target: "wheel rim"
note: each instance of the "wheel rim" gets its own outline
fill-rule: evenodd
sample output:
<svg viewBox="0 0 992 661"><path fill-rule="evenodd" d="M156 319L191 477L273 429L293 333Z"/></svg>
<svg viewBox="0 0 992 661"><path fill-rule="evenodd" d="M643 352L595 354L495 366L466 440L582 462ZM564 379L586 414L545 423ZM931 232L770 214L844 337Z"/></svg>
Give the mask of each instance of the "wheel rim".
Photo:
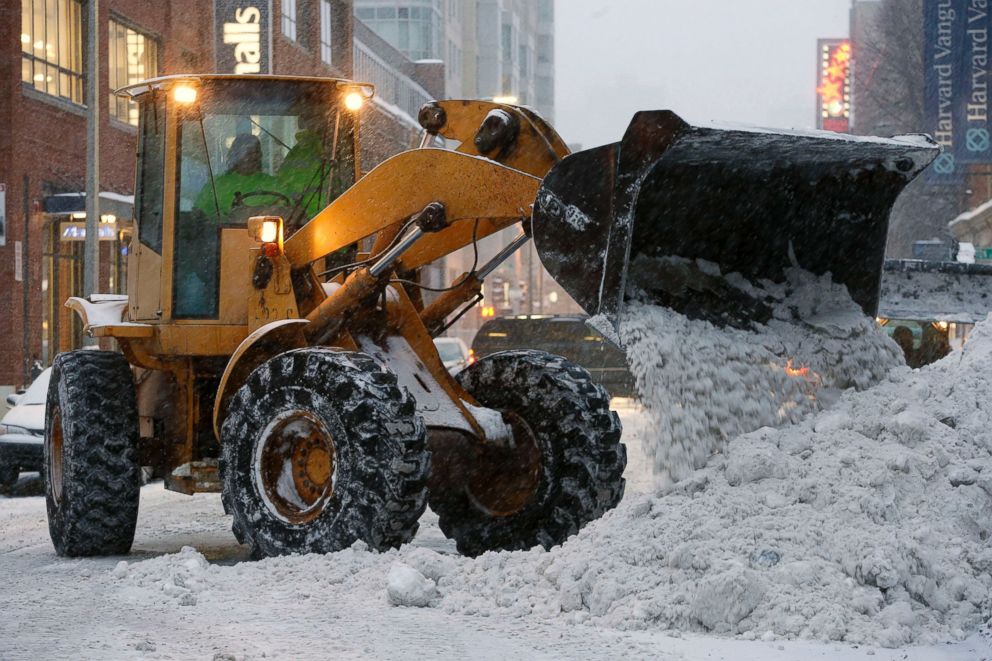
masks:
<svg viewBox="0 0 992 661"><path fill-rule="evenodd" d="M333 496L335 476L335 449L332 436L321 421L308 411L293 410L278 414L263 430L257 442L253 473L255 487L270 512L281 520L293 524L306 524L317 518L324 510Z"/></svg>
<svg viewBox="0 0 992 661"><path fill-rule="evenodd" d="M47 465L48 479L51 486L51 494L55 505L60 506L63 495L63 457L64 439L61 421L60 409L56 408L53 414L51 428L48 441L50 445Z"/></svg>
<svg viewBox="0 0 992 661"><path fill-rule="evenodd" d="M467 495L476 507L493 516L505 517L515 514L523 509L536 498L541 482L542 453L535 433L522 417L510 411L504 411L502 416L513 432L513 443L505 444L484 443L478 446L476 457L466 488Z"/></svg>

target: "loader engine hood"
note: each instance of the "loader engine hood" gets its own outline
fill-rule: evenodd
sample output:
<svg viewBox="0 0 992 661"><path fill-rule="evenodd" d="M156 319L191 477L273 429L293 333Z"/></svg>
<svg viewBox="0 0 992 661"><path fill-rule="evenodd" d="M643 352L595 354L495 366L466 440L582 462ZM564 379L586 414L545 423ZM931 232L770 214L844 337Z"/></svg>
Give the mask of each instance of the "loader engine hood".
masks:
<svg viewBox="0 0 992 661"><path fill-rule="evenodd" d="M720 321L719 316L706 313L722 295L704 282L716 269L701 274L667 266L703 261L718 265L720 273L739 273L749 280L782 281L786 269L794 265L818 274L830 272L835 281L846 285L852 297L870 316L876 312L890 210L902 189L938 155L940 149L928 136L916 135L886 139L817 132L802 133L741 127L691 126L671 111L647 111L636 114L621 142L575 153L561 161L544 179L535 203L533 237L545 268L590 315L604 315L614 323L623 306L630 275L636 276L639 291L689 316ZM707 288L710 297L698 295Z"/></svg>

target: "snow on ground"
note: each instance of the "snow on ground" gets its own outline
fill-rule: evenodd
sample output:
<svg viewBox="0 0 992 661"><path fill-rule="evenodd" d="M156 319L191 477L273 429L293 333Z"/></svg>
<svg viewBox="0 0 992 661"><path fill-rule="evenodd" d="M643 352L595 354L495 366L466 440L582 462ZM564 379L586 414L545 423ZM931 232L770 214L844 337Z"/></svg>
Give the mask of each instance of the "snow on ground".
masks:
<svg viewBox="0 0 992 661"><path fill-rule="evenodd" d="M975 634L962 642L886 650L873 645L788 640L775 636L755 641L674 630L616 628L605 622L577 624L579 618L550 615L547 607L561 596L528 592L510 568L547 565L551 553L490 555L475 561L459 558L428 511L414 544L400 552L378 555L355 549L333 555L281 558L252 563L230 533L230 524L216 495L185 496L168 492L158 483L144 487L134 552L126 558L68 560L55 557L47 533L44 498L34 495L0 500L0 660L52 657L123 659L239 658L348 659L682 659L689 660L884 659L918 661L992 659L990 640ZM614 400L624 424L629 453L628 496L609 524L629 523L627 517L657 503L650 464L640 447L653 422L637 404L628 400ZM489 596L472 609L461 591L461 603L424 608L391 606L388 588L393 568L401 563L447 591L442 573L453 571L479 584L467 586ZM615 546L604 549L602 569L617 577L639 561L633 540L629 549L610 562ZM515 592L526 591L525 604L510 608ZM22 479L20 493L32 493L32 480ZM477 564L478 575L466 570Z"/></svg>
<svg viewBox="0 0 992 661"><path fill-rule="evenodd" d="M670 381L656 380L646 392L653 411L627 400L616 400L629 450L628 493L619 507L552 552L491 553L472 560L457 555L428 511L415 542L393 553L373 554L360 544L336 554L283 557L248 563L216 495L184 496L145 486L133 555L123 558L67 560L55 557L47 536L44 499L36 495L0 499L0 659L91 658L623 659L992 659L991 639L978 631L992 611L992 402L992 319L975 329L966 348L925 369L890 368L888 341L871 335L870 322L844 313L842 296L815 307L804 291L818 283L800 278L778 293L777 332L758 339L684 325L682 338L698 359L693 379L712 380L708 386L683 389L698 405L720 408L712 393L721 389L742 407L735 419L730 407L717 418L733 432L684 424L707 448L690 456L682 481L657 478L652 469L659 451L680 452L656 404L675 407ZM658 311L640 310L637 340L656 353L678 351L660 340L680 321ZM820 375L785 374L783 357L793 356ZM833 391L851 385L867 390Z"/></svg>

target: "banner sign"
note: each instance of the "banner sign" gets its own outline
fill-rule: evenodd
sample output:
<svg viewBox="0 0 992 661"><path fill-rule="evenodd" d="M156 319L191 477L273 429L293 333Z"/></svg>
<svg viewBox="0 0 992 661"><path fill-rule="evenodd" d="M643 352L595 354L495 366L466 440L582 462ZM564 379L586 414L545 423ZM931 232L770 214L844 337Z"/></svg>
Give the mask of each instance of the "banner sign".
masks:
<svg viewBox="0 0 992 661"><path fill-rule="evenodd" d="M848 40L828 39L819 39L818 44L818 84L817 91L818 105L817 128L832 131L846 133L850 131L850 84L851 44Z"/></svg>
<svg viewBox="0 0 992 661"><path fill-rule="evenodd" d="M989 115L989 78L992 73L990 66L989 40L991 27L989 0L924 0L924 97L926 129L945 150L927 171L929 179L934 182L956 183L961 181L965 173L964 165L992 163L992 126Z"/></svg>
<svg viewBox="0 0 992 661"><path fill-rule="evenodd" d="M272 72L272 0L214 0L214 21L216 73L253 74L267 74Z"/></svg>

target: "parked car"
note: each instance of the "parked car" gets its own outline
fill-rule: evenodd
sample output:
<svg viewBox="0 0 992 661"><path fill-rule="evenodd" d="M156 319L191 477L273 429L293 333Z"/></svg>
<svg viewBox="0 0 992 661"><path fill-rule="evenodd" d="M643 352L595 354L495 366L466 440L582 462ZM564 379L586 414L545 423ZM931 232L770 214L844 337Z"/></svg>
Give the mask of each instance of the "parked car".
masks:
<svg viewBox="0 0 992 661"><path fill-rule="evenodd" d="M633 397L637 395L634 380L628 369L623 350L586 323L587 316L533 316L498 317L487 322L478 330L471 347L479 358L500 351L515 349L535 349L562 356L587 369L597 383L605 387L613 397Z"/></svg>
<svg viewBox="0 0 992 661"><path fill-rule="evenodd" d="M473 351L460 338L442 337L433 339L445 368L453 375L458 373L468 365L473 363L475 359Z"/></svg>
<svg viewBox="0 0 992 661"><path fill-rule="evenodd" d="M12 407L0 420L0 487L10 487L17 481L20 472L41 471L43 463L43 449L46 400L51 369L44 369L24 393L8 395L7 402Z"/></svg>

